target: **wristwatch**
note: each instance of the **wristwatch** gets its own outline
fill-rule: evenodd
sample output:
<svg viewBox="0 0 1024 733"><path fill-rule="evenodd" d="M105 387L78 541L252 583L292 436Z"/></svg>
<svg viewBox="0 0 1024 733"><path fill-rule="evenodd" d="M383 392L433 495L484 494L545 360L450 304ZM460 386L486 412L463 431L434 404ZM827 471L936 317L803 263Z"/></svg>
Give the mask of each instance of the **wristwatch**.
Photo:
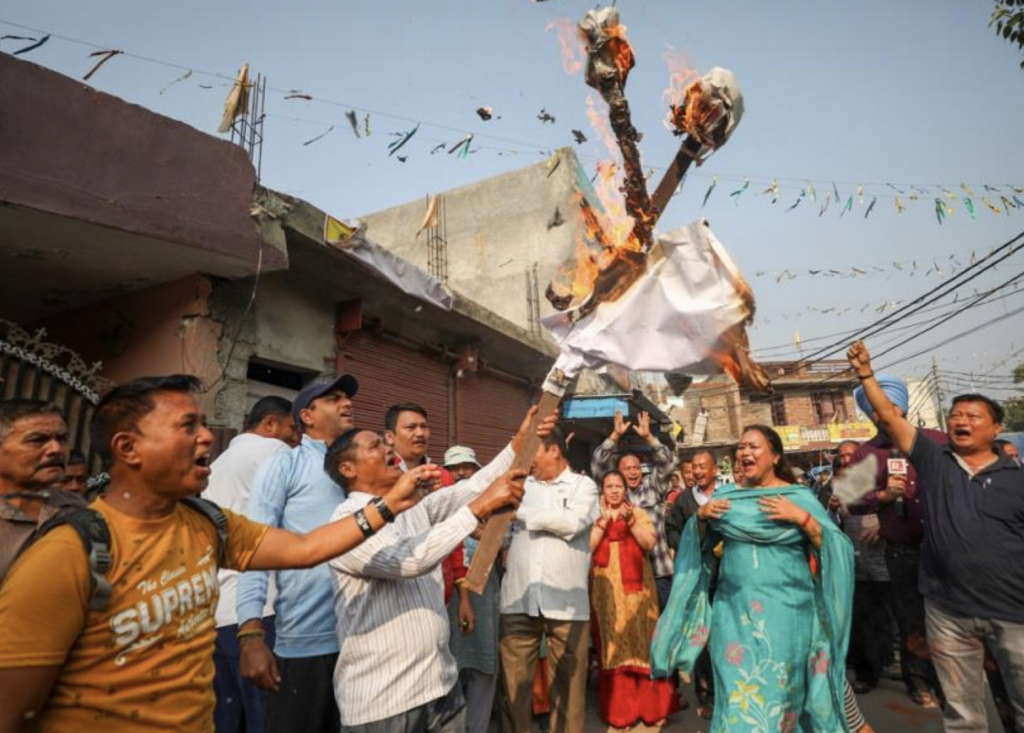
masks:
<svg viewBox="0 0 1024 733"><path fill-rule="evenodd" d="M354 518L359 528L367 539L371 537L375 534L375 531L370 524L363 509L360 509L353 514Z"/></svg>
<svg viewBox="0 0 1024 733"><path fill-rule="evenodd" d="M381 516L387 524L395 521L396 516L388 506L384 498L377 496L369 503L376 507Z"/></svg>

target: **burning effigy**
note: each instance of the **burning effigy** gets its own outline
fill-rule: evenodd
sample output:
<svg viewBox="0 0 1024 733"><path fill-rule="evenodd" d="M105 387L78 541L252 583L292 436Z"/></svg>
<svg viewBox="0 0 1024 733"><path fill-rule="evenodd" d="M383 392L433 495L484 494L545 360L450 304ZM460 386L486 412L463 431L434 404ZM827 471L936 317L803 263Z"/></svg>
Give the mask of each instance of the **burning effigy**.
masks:
<svg viewBox="0 0 1024 733"><path fill-rule="evenodd" d="M620 192L627 225L582 206L587 232L599 247L578 246L575 266L545 290L549 302L562 313L547 317L545 324L564 351L557 367L572 375L583 367L613 362L634 370L704 372L724 370L747 387L765 391L769 383L764 373L750 358L745 328L755 313L753 293L705 222L694 224L654 242L653 229L690 165L707 152L726 144L743 115L743 97L734 74L716 67L702 77L689 80L669 109L669 128L683 138L678 152L652 196L648 192L638 147L641 136L632 123L624 86L636 59L616 8L590 10L578 26L586 53L586 80L608 104L608 117L622 160ZM629 306L611 308L628 293ZM657 250L658 270L651 269L652 251ZM598 175L606 180L613 171L608 165ZM605 314L594 313L603 304L610 304ZM697 268L704 274L699 278L688 278ZM624 330L615 325L628 322L635 326ZM653 341L635 336L640 333L657 338Z"/></svg>
<svg viewBox="0 0 1024 733"><path fill-rule="evenodd" d="M639 371L682 372L693 374L725 371L738 383L761 392L770 389L767 374L751 357L746 329L756 313L753 293L728 253L703 220L654 238L655 226L690 165L726 144L744 114L743 97L734 74L718 67L699 78L690 79L670 108L668 126L683 141L653 194L649 193L638 147L642 137L633 124L624 86L637 60L615 7L588 10L577 29L586 53L585 80L608 105L608 120L622 164L601 166L598 185L607 189L617 180L620 205L600 211L581 203L588 242L578 243L575 265L547 287L546 296L558 312L543 320L562 352L545 381L537 416L538 420L554 411L572 379L584 368L612 364ZM468 589L481 593L511 517L499 514L490 518L466 580ZM526 469L537 449L532 432L516 457L514 468ZM588 102L592 122L602 126L593 104Z"/></svg>

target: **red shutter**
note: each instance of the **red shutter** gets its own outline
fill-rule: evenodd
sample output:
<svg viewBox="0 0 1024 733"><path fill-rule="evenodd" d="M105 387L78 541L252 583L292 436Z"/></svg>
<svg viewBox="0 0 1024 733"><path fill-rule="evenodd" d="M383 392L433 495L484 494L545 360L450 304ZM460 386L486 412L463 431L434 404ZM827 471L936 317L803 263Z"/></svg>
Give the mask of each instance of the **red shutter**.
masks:
<svg viewBox="0 0 1024 733"><path fill-rule="evenodd" d="M532 395L526 387L486 373L470 373L457 380L457 443L472 447L483 464L492 459L508 442L518 428L529 406Z"/></svg>
<svg viewBox="0 0 1024 733"><path fill-rule="evenodd" d="M439 463L449 443L449 384L451 379L448 366L436 357L390 341L366 331L354 331L340 349L343 356L344 371L355 376L359 383L359 391L354 400L357 427L383 431L384 414L392 404L410 401L418 404L426 409L431 430L430 457Z"/></svg>

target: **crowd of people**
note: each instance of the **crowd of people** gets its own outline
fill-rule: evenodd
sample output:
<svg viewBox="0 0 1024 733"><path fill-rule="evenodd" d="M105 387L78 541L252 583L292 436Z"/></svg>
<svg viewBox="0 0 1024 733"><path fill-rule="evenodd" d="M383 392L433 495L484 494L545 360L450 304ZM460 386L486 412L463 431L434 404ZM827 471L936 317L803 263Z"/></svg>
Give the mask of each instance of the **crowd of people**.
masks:
<svg viewBox="0 0 1024 733"><path fill-rule="evenodd" d="M711 731L869 731L854 694L869 694L898 655L900 675L915 704L944 709L946 731L986 731L984 676L986 672L1006 730L1024 727L1024 568L1015 559L1024 548L1024 468L997 438L1003 416L999 404L974 393L954 398L946 434L907 423L907 387L897 378L873 374L867 349L858 342L849 351L860 407L880 428L871 442L839 444L830 481L814 490L798 480L773 427L748 425L729 461L732 481L722 485L715 453L701 448L681 457L660 441L643 412L632 423L619 414L585 470L569 465L567 437L553 415L538 421L533 407L500 454L484 465L471 445L451 446L433 463L429 413L413 401L396 402L379 427L354 424L359 384L349 375L308 385L292 400L265 396L250 409L240 434L212 461L213 436L204 424L196 379L183 375L141 378L116 387L99 402L90 430L110 482L87 504L86 457L69 450L66 420L53 405L27 399L0 404L0 731L142 730L355 732L531 730L538 723L556 733L583 731L589 680L596 683L598 715L611 727L663 726L686 705L688 684ZM464 581L489 515L515 511L499 560L480 594L468 592ZM540 441L528 473L511 467L533 429ZM859 480L858 500L842 502Z"/></svg>

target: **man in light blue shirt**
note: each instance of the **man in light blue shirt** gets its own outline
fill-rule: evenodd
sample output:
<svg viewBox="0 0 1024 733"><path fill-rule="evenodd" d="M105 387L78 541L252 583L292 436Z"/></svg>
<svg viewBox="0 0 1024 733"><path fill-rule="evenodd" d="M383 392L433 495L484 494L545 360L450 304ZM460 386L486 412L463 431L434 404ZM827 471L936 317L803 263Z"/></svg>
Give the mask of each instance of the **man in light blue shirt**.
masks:
<svg viewBox="0 0 1024 733"><path fill-rule="evenodd" d="M278 594L275 604L276 640L273 654L263 642L260 622L267 593L268 575L264 572L244 573L239 582L237 596L242 676L268 690L265 726L267 733L301 730L305 733L336 733L340 728L340 717L334 697L333 674L339 650L336 629L331 572L326 563L311 569L276 571L275 578ZM324 472L324 460L329 444L353 426L352 401L359 384L348 374L331 381L315 383L304 388L293 402L293 415L303 434L301 444L290 451L273 456L262 465L254 482L246 515L254 520L302 534L329 522L336 507L346 498L346 492Z"/></svg>

